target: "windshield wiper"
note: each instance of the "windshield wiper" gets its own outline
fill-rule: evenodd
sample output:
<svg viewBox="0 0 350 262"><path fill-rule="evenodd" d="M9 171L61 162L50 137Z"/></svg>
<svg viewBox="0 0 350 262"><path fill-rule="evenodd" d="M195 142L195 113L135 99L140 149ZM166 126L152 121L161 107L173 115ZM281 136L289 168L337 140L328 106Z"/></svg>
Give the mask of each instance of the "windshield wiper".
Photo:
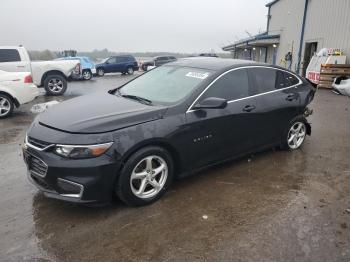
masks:
<svg viewBox="0 0 350 262"><path fill-rule="evenodd" d="M152 105L152 101L145 98L134 95L121 94L122 97L132 99L148 105Z"/></svg>
<svg viewBox="0 0 350 262"><path fill-rule="evenodd" d="M152 105L152 101L148 99L134 95L130 95L121 93L120 88L119 88L115 90L115 94L117 94L119 96L126 98L135 100L148 105Z"/></svg>

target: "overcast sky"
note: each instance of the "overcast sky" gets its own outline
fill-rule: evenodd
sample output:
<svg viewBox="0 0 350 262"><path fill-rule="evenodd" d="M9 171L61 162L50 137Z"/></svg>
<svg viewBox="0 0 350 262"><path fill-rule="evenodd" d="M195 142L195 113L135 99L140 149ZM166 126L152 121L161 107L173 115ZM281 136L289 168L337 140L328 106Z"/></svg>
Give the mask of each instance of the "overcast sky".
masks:
<svg viewBox="0 0 350 262"><path fill-rule="evenodd" d="M265 5L269 0L0 0L0 45L24 45L27 49L34 50L50 49L51 50L76 49L80 51L107 48L112 51L122 52L147 51L198 52L207 52L213 49L217 52L222 51L220 47L247 35L246 31L254 34L265 30L267 10Z"/></svg>

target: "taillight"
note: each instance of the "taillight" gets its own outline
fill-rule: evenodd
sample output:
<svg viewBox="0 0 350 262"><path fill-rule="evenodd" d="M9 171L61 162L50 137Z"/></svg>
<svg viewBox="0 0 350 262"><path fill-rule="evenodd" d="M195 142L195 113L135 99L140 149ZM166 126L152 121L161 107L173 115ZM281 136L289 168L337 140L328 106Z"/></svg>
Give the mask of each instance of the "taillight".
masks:
<svg viewBox="0 0 350 262"><path fill-rule="evenodd" d="M33 80L31 75L27 75L24 79L24 83L33 83Z"/></svg>
<svg viewBox="0 0 350 262"><path fill-rule="evenodd" d="M74 71L74 72L78 74L79 72L80 74L80 63L79 63L75 66Z"/></svg>

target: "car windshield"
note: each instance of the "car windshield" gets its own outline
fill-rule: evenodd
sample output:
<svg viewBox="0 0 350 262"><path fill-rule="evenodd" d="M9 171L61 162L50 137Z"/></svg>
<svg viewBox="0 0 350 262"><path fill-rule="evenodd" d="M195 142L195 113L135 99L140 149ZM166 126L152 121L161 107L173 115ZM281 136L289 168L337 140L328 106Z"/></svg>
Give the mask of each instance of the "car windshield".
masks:
<svg viewBox="0 0 350 262"><path fill-rule="evenodd" d="M105 63L109 58L109 57L104 59L99 63Z"/></svg>
<svg viewBox="0 0 350 262"><path fill-rule="evenodd" d="M168 104L166 105L177 103L188 95L203 81L211 74L210 70L206 70L186 67L166 66L161 66L163 67L156 68L128 83L119 89L117 93L123 96L132 96L145 99L157 104Z"/></svg>

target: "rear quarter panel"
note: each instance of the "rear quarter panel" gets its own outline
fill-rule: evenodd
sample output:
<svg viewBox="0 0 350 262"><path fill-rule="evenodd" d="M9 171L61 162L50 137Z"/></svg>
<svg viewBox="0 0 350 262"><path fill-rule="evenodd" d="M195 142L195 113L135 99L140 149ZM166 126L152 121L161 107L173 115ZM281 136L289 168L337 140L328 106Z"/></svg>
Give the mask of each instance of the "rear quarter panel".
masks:
<svg viewBox="0 0 350 262"><path fill-rule="evenodd" d="M61 61L36 61L31 63L32 67L32 70L33 80L36 85L42 85L41 81L43 76L46 72L53 71L58 71L62 73L68 78L75 67L81 61L77 60L63 60Z"/></svg>

